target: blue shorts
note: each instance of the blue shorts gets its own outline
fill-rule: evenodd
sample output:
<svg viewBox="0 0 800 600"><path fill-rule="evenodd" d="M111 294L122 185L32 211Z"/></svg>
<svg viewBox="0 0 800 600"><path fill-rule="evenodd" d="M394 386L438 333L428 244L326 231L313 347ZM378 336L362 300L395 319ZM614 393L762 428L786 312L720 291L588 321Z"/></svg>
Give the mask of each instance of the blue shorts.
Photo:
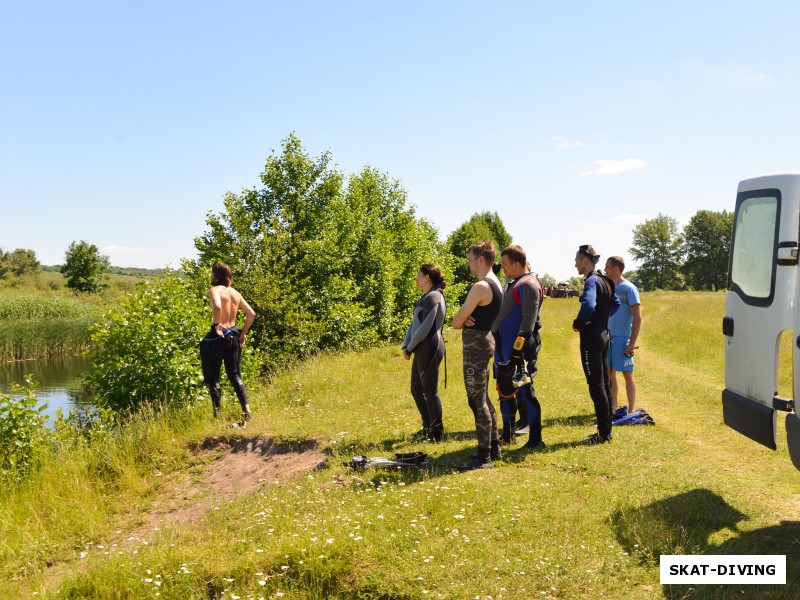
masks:
<svg viewBox="0 0 800 600"><path fill-rule="evenodd" d="M634 370L634 356L625 355L624 351L629 339L627 336L617 336L611 338L609 357L611 370L622 372L630 372Z"/></svg>

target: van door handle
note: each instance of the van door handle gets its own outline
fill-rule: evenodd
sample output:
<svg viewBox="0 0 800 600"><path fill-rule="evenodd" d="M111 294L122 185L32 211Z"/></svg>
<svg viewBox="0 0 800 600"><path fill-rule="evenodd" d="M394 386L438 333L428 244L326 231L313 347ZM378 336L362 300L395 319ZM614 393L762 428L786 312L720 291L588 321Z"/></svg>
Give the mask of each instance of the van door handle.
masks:
<svg viewBox="0 0 800 600"><path fill-rule="evenodd" d="M798 264L798 242L779 242L777 250L777 264L781 266L793 266Z"/></svg>
<svg viewBox="0 0 800 600"><path fill-rule="evenodd" d="M722 331L724 336L732 337L734 333L734 323L733 318L729 317L724 317L722 321ZM798 347L800 347L800 335L798 338Z"/></svg>

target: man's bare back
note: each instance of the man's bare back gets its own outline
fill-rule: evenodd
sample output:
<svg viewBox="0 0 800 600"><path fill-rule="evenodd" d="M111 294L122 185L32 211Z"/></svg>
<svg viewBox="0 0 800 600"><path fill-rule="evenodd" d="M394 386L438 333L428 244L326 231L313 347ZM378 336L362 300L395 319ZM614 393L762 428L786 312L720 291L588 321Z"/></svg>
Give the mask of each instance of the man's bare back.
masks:
<svg viewBox="0 0 800 600"><path fill-rule="evenodd" d="M237 313L241 309L247 316L240 338L242 345L244 345L245 336L247 331L255 318L255 313L239 292L233 288L222 285L217 285L210 288L210 303L212 311L214 325L218 334L222 336L225 329L235 326Z"/></svg>

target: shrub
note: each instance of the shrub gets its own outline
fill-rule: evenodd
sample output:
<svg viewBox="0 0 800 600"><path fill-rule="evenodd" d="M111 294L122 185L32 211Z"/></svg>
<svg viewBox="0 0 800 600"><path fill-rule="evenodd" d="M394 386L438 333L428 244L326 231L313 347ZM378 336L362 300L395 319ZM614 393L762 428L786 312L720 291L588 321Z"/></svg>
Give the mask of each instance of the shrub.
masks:
<svg viewBox="0 0 800 600"><path fill-rule="evenodd" d="M48 417L42 414L48 404L38 402L35 392L37 385L30 376L25 376L26 386L12 385L12 394L0 394L0 478L7 483L18 482L25 478L36 466L46 450L49 433L44 426ZM20 394L25 394L19 398L13 397Z"/></svg>
<svg viewBox="0 0 800 600"><path fill-rule="evenodd" d="M90 371L86 378L87 386L95 395L99 404L117 411L133 411L145 404L158 406L170 403L185 404L193 401L205 393L200 365L198 344L208 329L211 318L205 299L197 289L173 273L169 273L162 278L144 283L117 308L112 310L91 328ZM248 346L244 354L242 369L246 380L258 371L259 355Z"/></svg>

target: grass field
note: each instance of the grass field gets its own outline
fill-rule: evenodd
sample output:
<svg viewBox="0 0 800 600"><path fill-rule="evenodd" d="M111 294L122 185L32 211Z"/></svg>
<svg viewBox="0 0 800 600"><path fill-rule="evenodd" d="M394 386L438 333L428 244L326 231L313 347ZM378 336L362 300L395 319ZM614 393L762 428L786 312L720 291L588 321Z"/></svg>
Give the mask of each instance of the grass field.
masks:
<svg viewBox="0 0 800 600"><path fill-rule="evenodd" d="M121 275L109 275L109 287L100 294L80 294L66 288L65 278L61 273L46 271L34 276L16 277L0 281L0 319L4 324L0 331L0 361L24 360L76 354L86 349L89 342L89 327L105 309L119 302L123 295L134 290L139 278Z"/></svg>
<svg viewBox="0 0 800 600"><path fill-rule="evenodd" d="M449 383L443 391L446 437L439 445L411 444L407 437L420 426L408 389L409 365L394 347L314 358L251 394L255 418L247 430L226 429L209 417L210 405L139 422L91 453L62 450L26 488L0 497L0 587L15 597L94 598L777 598L800 598L800 476L790 464L782 430L774 453L733 432L722 423L720 397L723 384L722 293L643 293L644 326L636 356L639 404L653 416L657 426L616 427L612 444L592 448L577 445L592 429L592 407L579 364L577 335L569 328L578 306L575 300L547 300L543 310L543 343L537 389L542 405L546 451L530 453L512 446L494 469L458 475L452 468L466 461L475 449L474 426L464 393L458 332L447 331ZM263 434L288 443L319 439L330 454L325 467L291 481L265 482L257 492L236 499L212 498L212 508L188 521L150 531L147 544L122 541L158 501L159 493L183 478L198 478L210 459L191 450L210 438L242 441ZM659 554L787 554L788 586L660 586L658 568ZM356 455L384 456L418 449L432 454L432 469L422 473L375 470L354 474L341 465ZM782 393L792 380L786 356L782 362Z"/></svg>

